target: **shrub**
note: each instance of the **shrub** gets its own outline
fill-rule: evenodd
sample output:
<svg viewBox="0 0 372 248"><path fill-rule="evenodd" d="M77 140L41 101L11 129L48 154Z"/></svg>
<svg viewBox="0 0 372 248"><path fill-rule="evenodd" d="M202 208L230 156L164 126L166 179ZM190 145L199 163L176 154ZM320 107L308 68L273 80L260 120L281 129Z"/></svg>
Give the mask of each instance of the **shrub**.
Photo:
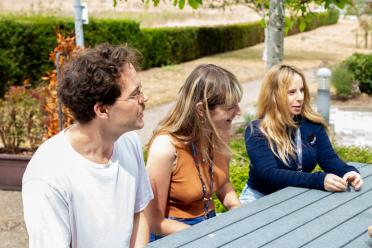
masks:
<svg viewBox="0 0 372 248"><path fill-rule="evenodd" d="M43 123L43 118L39 103L39 96L37 91L29 88L29 86L12 86L9 91L5 96L5 100L0 100L0 137L4 147L4 152L17 153L26 150L35 150L42 140L44 128Z"/></svg>
<svg viewBox="0 0 372 248"><path fill-rule="evenodd" d="M109 42L113 44L126 43L138 49L143 55L142 68L147 68L178 63L198 58L204 56L239 49L262 42L264 37L263 30L260 22L247 23L212 27L153 28L149 29L140 29L139 24L135 21L115 19L97 19L91 18L89 25L84 26L85 45L89 47L104 42ZM56 45L55 34L60 33L65 36L73 35L74 23L71 18L6 16L0 18L0 97L2 97L9 86L19 84L28 79L33 87L41 82L40 78L54 67L53 63L48 59L48 54ZM337 10L323 13L314 14L306 18L307 25L305 31L313 29L321 25L328 25L337 22L338 14ZM298 18L294 18L295 23L289 32L291 34L299 32L298 24Z"/></svg>
<svg viewBox="0 0 372 248"><path fill-rule="evenodd" d="M372 94L372 54L360 54L356 53L351 56L344 61L345 66L352 72L356 81L358 81L359 85L360 91L368 94Z"/></svg>
<svg viewBox="0 0 372 248"><path fill-rule="evenodd" d="M352 96L353 94L352 90L353 88L354 80L354 76L352 72L348 70L348 69L344 64L340 64L333 68L332 73L331 82L336 89L336 93L339 98L346 99Z"/></svg>
<svg viewBox="0 0 372 248"><path fill-rule="evenodd" d="M349 147L336 146L335 149L340 158L348 162L356 162L372 164L372 150L369 148Z"/></svg>

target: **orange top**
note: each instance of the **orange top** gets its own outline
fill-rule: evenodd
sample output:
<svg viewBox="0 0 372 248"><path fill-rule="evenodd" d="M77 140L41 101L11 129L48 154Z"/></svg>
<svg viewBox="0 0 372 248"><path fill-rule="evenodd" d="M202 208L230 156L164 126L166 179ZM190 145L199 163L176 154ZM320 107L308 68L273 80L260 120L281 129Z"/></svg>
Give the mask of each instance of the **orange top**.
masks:
<svg viewBox="0 0 372 248"><path fill-rule="evenodd" d="M165 217L188 218L192 218L199 217L204 215L204 204L202 186L192 153L190 145L184 145L180 142L174 142L177 139L171 136L177 152L175 169L173 170L170 183L170 188L166 208ZM214 159L213 194L217 191L225 184L228 179L228 160L221 155L215 154ZM210 187L210 175L208 162L202 162L201 156L196 159L198 159L200 166L200 172L203 180L207 188L207 197L211 196ZM214 203L212 198L209 204L209 211L214 210ZM200 156L199 151L198 154Z"/></svg>

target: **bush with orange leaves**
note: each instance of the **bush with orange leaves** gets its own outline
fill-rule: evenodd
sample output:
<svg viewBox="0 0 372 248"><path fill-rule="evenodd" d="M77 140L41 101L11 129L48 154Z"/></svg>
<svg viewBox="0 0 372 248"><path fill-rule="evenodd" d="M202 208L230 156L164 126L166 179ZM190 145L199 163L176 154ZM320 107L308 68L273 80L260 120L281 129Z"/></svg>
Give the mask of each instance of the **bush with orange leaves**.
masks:
<svg viewBox="0 0 372 248"><path fill-rule="evenodd" d="M47 85L34 89L31 88L28 80L25 80L22 86L12 86L6 94L4 99L0 99L0 140L3 145L0 152L14 153L25 152L32 152L39 146L42 140L50 137L56 134L60 131L59 124L59 112L57 92L57 71L54 70L41 79L49 81ZM75 45L75 37L69 37L66 38L60 34L57 34L57 47L49 54L50 58L56 65L57 59L59 67L63 66L64 61L78 51L79 48ZM62 124L63 128L73 123L73 119L71 114L66 108L62 107ZM64 56L56 56L58 52Z"/></svg>
<svg viewBox="0 0 372 248"><path fill-rule="evenodd" d="M45 135L46 139L56 134L60 131L59 124L59 112L57 90L57 72L58 71L54 70L41 79L50 81L48 85L43 87L42 91L44 96L42 104L45 115L45 122L47 130ZM57 36L57 46L54 51L50 53L50 59L53 60L54 64L58 64L61 69L65 60L76 53L81 49L75 45L75 37L65 37L58 33ZM63 128L67 127L73 123L73 118L71 114L66 107L62 107L62 115L63 113L62 124ZM57 59L57 53L60 53L60 55Z"/></svg>

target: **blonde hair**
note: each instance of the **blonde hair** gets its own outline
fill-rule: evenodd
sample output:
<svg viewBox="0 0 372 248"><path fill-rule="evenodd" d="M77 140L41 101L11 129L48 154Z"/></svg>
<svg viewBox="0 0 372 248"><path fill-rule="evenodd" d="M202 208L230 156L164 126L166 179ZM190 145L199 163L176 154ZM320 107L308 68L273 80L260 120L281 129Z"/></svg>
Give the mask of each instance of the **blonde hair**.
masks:
<svg viewBox="0 0 372 248"><path fill-rule="evenodd" d="M303 82L304 94L303 106L301 116L312 122L320 124L328 130L327 124L319 114L312 110L310 103L310 95L306 80L302 72L298 69L289 65L282 64L272 67L265 75L262 84L258 100L257 114L257 118L261 120L259 127L261 131L266 137L273 153L278 157L288 166L290 157L295 158L296 153L295 144L292 138L295 131L298 125L293 119L289 111L288 102L288 90L296 75L300 76Z"/></svg>
<svg viewBox="0 0 372 248"><path fill-rule="evenodd" d="M223 104L230 105L240 102L242 95L242 88L236 77L230 72L218 66L211 64L203 64L196 67L187 78L180 90L174 107L163 120L159 123L157 128L154 132L148 144L149 147L156 136L163 133L167 133L175 137L181 142L188 144L192 142L205 154L205 149L201 149L201 145L212 148L219 152L228 156L231 154L227 144L221 138L211 118L210 111L214 109L217 105ZM197 111L197 103L201 102L204 110L205 116L199 115ZM212 130L207 132L206 128Z"/></svg>

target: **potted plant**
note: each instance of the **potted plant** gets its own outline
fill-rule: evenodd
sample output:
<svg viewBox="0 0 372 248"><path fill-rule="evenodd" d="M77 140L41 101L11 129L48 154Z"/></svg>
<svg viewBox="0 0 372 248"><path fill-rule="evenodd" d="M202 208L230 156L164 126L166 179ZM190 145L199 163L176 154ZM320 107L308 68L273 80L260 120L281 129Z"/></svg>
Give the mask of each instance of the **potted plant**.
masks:
<svg viewBox="0 0 372 248"><path fill-rule="evenodd" d="M23 86L12 86L6 94L4 98L0 100L0 139L3 146L0 151L0 189L20 189L22 177L24 172L33 152L43 139L43 116L40 108L39 95L36 90L30 88L26 81Z"/></svg>
<svg viewBox="0 0 372 248"><path fill-rule="evenodd" d="M22 86L12 86L6 94L4 99L0 99L0 140L2 144L2 148L0 148L0 189L20 190L22 185L22 177L28 163L33 153L44 139L51 137L60 131L59 123L57 90L57 72L54 70L41 79L48 81L49 83L43 86L34 89L30 87L29 81L26 80ZM74 37L65 37L61 34L57 34L57 47L50 54L50 59L56 64L58 58L58 65L63 64L64 58L56 56L57 52L65 56L69 56L79 50L76 46ZM71 114L65 107L62 108L63 120L63 127L70 126L73 122L73 118Z"/></svg>

